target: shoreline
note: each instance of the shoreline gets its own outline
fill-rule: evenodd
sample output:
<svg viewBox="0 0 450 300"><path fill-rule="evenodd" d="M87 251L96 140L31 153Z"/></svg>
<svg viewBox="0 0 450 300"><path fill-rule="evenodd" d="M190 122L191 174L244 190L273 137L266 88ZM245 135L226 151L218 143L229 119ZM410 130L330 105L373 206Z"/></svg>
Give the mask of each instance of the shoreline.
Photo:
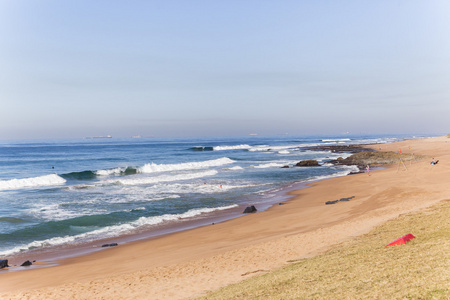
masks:
<svg viewBox="0 0 450 300"><path fill-rule="evenodd" d="M192 219L181 220L174 223L153 225L149 228L113 237L104 238L86 242L65 244L15 253L9 256L0 257L0 259L7 259L10 267L8 268L0 269L0 275L3 273L27 271L34 269L60 265L66 260L88 255L97 252L107 250L108 247L102 247L102 245L115 243L121 246L135 242L157 239L163 236L224 222L249 215L242 213L247 206L255 205L260 213L280 204L282 202L292 201L295 196L291 194L293 191L307 188L312 184L325 180L345 176L353 175L358 173L352 172L346 175L327 175L326 178L303 180L305 181L292 182L268 193L272 195L269 199L259 202L251 201L255 196L247 199L247 201L239 204L234 208L215 211L199 218L195 217ZM356 153L363 150L366 145L355 144L346 146L337 145L325 146L317 146L306 148L308 150L313 150L330 151L336 153ZM21 264L27 260L34 263L31 266L21 267Z"/></svg>
<svg viewBox="0 0 450 300"><path fill-rule="evenodd" d="M144 230L138 232L77 244L65 244L45 249L28 250L23 253L18 253L1 259L8 259L9 264L9 268L0 269L0 275L4 273L28 271L30 270L61 265L66 260L85 256L97 252L106 250L110 247L102 247L102 245L116 243L120 246L132 243L157 239L167 235L187 231L206 226L214 225L238 218L245 217L249 215L243 213L244 209L253 203L241 204L225 211L215 211L202 218L197 218L179 221L179 224L159 224L150 230ZM291 193L296 190L307 188L309 184L326 179L306 181L292 183L281 188L273 193L274 196L269 200L256 204L259 213L267 210L274 206L279 205L283 202L291 201L294 197ZM30 266L22 267L19 265L28 260L34 263Z"/></svg>
<svg viewBox="0 0 450 300"><path fill-rule="evenodd" d="M217 223L244 216L243 211L248 206L255 205L260 213L281 202L290 199L289 192L295 189L300 189L306 187L309 183L324 180L331 178L350 175L357 173L357 171L351 171L351 173L342 176L338 173L322 176L325 178L310 178L295 182L286 183L282 186L265 192L263 200L255 194L242 198L236 203L237 207L230 209L223 210L219 209L204 215L199 215L193 218L180 219L169 224L163 223L152 225L111 237L100 237L95 240L86 240L74 242L69 241L63 244L49 245L46 247L29 247L32 243L24 246L29 249L17 252L7 251L4 253L10 253L0 257L0 259L7 259L12 267L6 270L0 268L0 273L6 271L10 272L21 271L31 269L38 267L44 267L49 264L43 262L51 261L50 265L56 265L55 261L67 258L83 255L102 250L102 245L115 243L122 244L140 240L157 238L164 235L208 225L212 223ZM308 151L328 151L332 153L352 154L363 150L365 144L361 144L341 145L337 144L331 145L309 146L304 149ZM26 268L19 268L21 263L27 260L40 263ZM34 242L44 244L45 240L35 240Z"/></svg>
<svg viewBox="0 0 450 300"><path fill-rule="evenodd" d="M117 285L124 287L128 284L136 288L124 290L121 297L133 297L141 295L153 295L155 299L181 299L203 294L206 290L210 290L281 267L290 260L308 257L324 251L339 242L362 234L374 227L402 213L418 210L450 197L445 188L446 174L445 165L449 158L432 170L426 161L415 162L406 173L393 167L372 172L370 177L364 174L332 178L309 184L309 188L291 191L292 199L285 205L274 205L265 211L216 224L174 233L153 239L133 242L83 256L63 260L61 265L44 268L31 269L27 272L0 272L0 278L7 284L0 286L0 293L11 292L11 298L32 295L37 299L56 294L62 290L75 292L83 287L86 296L98 297L108 295L101 291L105 286L119 294ZM422 155L449 156L446 137L440 137L375 145L383 151L414 144L413 149ZM325 206L326 200L355 196L351 201ZM439 144L439 149L429 145L429 141ZM430 193L424 184L434 187ZM21 287L23 282L27 282L27 288ZM189 288L182 284L189 282Z"/></svg>

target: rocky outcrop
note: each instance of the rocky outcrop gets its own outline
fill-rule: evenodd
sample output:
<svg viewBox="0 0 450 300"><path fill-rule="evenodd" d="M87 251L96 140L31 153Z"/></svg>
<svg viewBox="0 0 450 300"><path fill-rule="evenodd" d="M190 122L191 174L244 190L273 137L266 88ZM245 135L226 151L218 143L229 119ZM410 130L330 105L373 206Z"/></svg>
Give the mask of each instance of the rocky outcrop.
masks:
<svg viewBox="0 0 450 300"><path fill-rule="evenodd" d="M8 267L8 260L2 259L0 261L0 269Z"/></svg>
<svg viewBox="0 0 450 300"><path fill-rule="evenodd" d="M412 159L418 159L422 157L414 156L410 154L404 154L393 152L378 152L365 151L359 152L354 154L349 157L344 159L340 157L336 160L330 162L333 163L343 165L356 165L362 167L368 165L379 165L397 163L401 161L408 161Z"/></svg>
<svg viewBox="0 0 450 300"><path fill-rule="evenodd" d="M102 247L111 247L118 246L118 244L116 243L111 243L109 244L103 244Z"/></svg>
<svg viewBox="0 0 450 300"><path fill-rule="evenodd" d="M321 145L317 146L314 146L302 148L305 150L316 151L328 151L334 153L356 153L364 151L374 151L367 148L365 148L361 145Z"/></svg>
<svg viewBox="0 0 450 300"><path fill-rule="evenodd" d="M32 264L32 262L28 260L26 261L25 262L20 265L22 266L31 266Z"/></svg>
<svg viewBox="0 0 450 300"><path fill-rule="evenodd" d="M313 160L304 160L302 161L301 161L294 166L299 167L305 167L320 166L318 162L319 161Z"/></svg>
<svg viewBox="0 0 450 300"><path fill-rule="evenodd" d="M245 213L253 213L257 211L256 207L254 205L246 207L244 211L242 212Z"/></svg>

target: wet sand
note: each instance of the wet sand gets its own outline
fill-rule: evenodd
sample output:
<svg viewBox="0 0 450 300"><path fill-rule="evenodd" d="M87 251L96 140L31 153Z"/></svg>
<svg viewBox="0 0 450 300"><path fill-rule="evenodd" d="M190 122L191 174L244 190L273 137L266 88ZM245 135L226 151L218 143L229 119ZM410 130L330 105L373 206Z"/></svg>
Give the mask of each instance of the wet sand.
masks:
<svg viewBox="0 0 450 300"><path fill-rule="evenodd" d="M265 211L220 223L166 235L155 239L138 241L82 256L52 262L60 265L44 268L32 269L22 272L0 272L0 298L5 299L97 299L109 297L116 299L184 299L202 295L206 292L287 265L290 261L312 256L325 251L337 243L364 234L374 227L401 214L418 210L450 198L448 183L450 179L450 138L438 137L371 146L378 150L428 155L430 159L396 164L387 169L372 171L370 175L360 174L330 179L314 183L307 188L292 192L295 197L284 205L276 205ZM332 205L325 205L325 202L354 196L350 201L340 201ZM431 157L440 161L436 166L430 166Z"/></svg>

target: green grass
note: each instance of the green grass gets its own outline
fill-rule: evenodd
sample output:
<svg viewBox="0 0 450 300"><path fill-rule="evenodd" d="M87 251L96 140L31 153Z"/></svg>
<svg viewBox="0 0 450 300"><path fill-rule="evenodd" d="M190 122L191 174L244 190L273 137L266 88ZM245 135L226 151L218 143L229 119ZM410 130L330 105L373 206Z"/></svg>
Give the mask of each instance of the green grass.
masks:
<svg viewBox="0 0 450 300"><path fill-rule="evenodd" d="M199 299L450 299L450 201L446 201L419 213L404 215L381 226L363 236L338 245L324 254L311 258L301 260L281 269L228 286ZM404 245L385 247L389 242L411 232L416 238Z"/></svg>

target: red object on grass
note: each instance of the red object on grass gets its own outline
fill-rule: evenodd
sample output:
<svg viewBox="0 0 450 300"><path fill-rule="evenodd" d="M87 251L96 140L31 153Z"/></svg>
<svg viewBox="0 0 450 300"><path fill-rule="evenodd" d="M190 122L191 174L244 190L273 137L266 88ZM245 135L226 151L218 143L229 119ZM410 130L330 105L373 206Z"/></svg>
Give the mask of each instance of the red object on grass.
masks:
<svg viewBox="0 0 450 300"><path fill-rule="evenodd" d="M386 247L388 246L397 245L406 244L406 242L410 241L412 239L416 237L411 234L407 234L397 239L386 245Z"/></svg>

